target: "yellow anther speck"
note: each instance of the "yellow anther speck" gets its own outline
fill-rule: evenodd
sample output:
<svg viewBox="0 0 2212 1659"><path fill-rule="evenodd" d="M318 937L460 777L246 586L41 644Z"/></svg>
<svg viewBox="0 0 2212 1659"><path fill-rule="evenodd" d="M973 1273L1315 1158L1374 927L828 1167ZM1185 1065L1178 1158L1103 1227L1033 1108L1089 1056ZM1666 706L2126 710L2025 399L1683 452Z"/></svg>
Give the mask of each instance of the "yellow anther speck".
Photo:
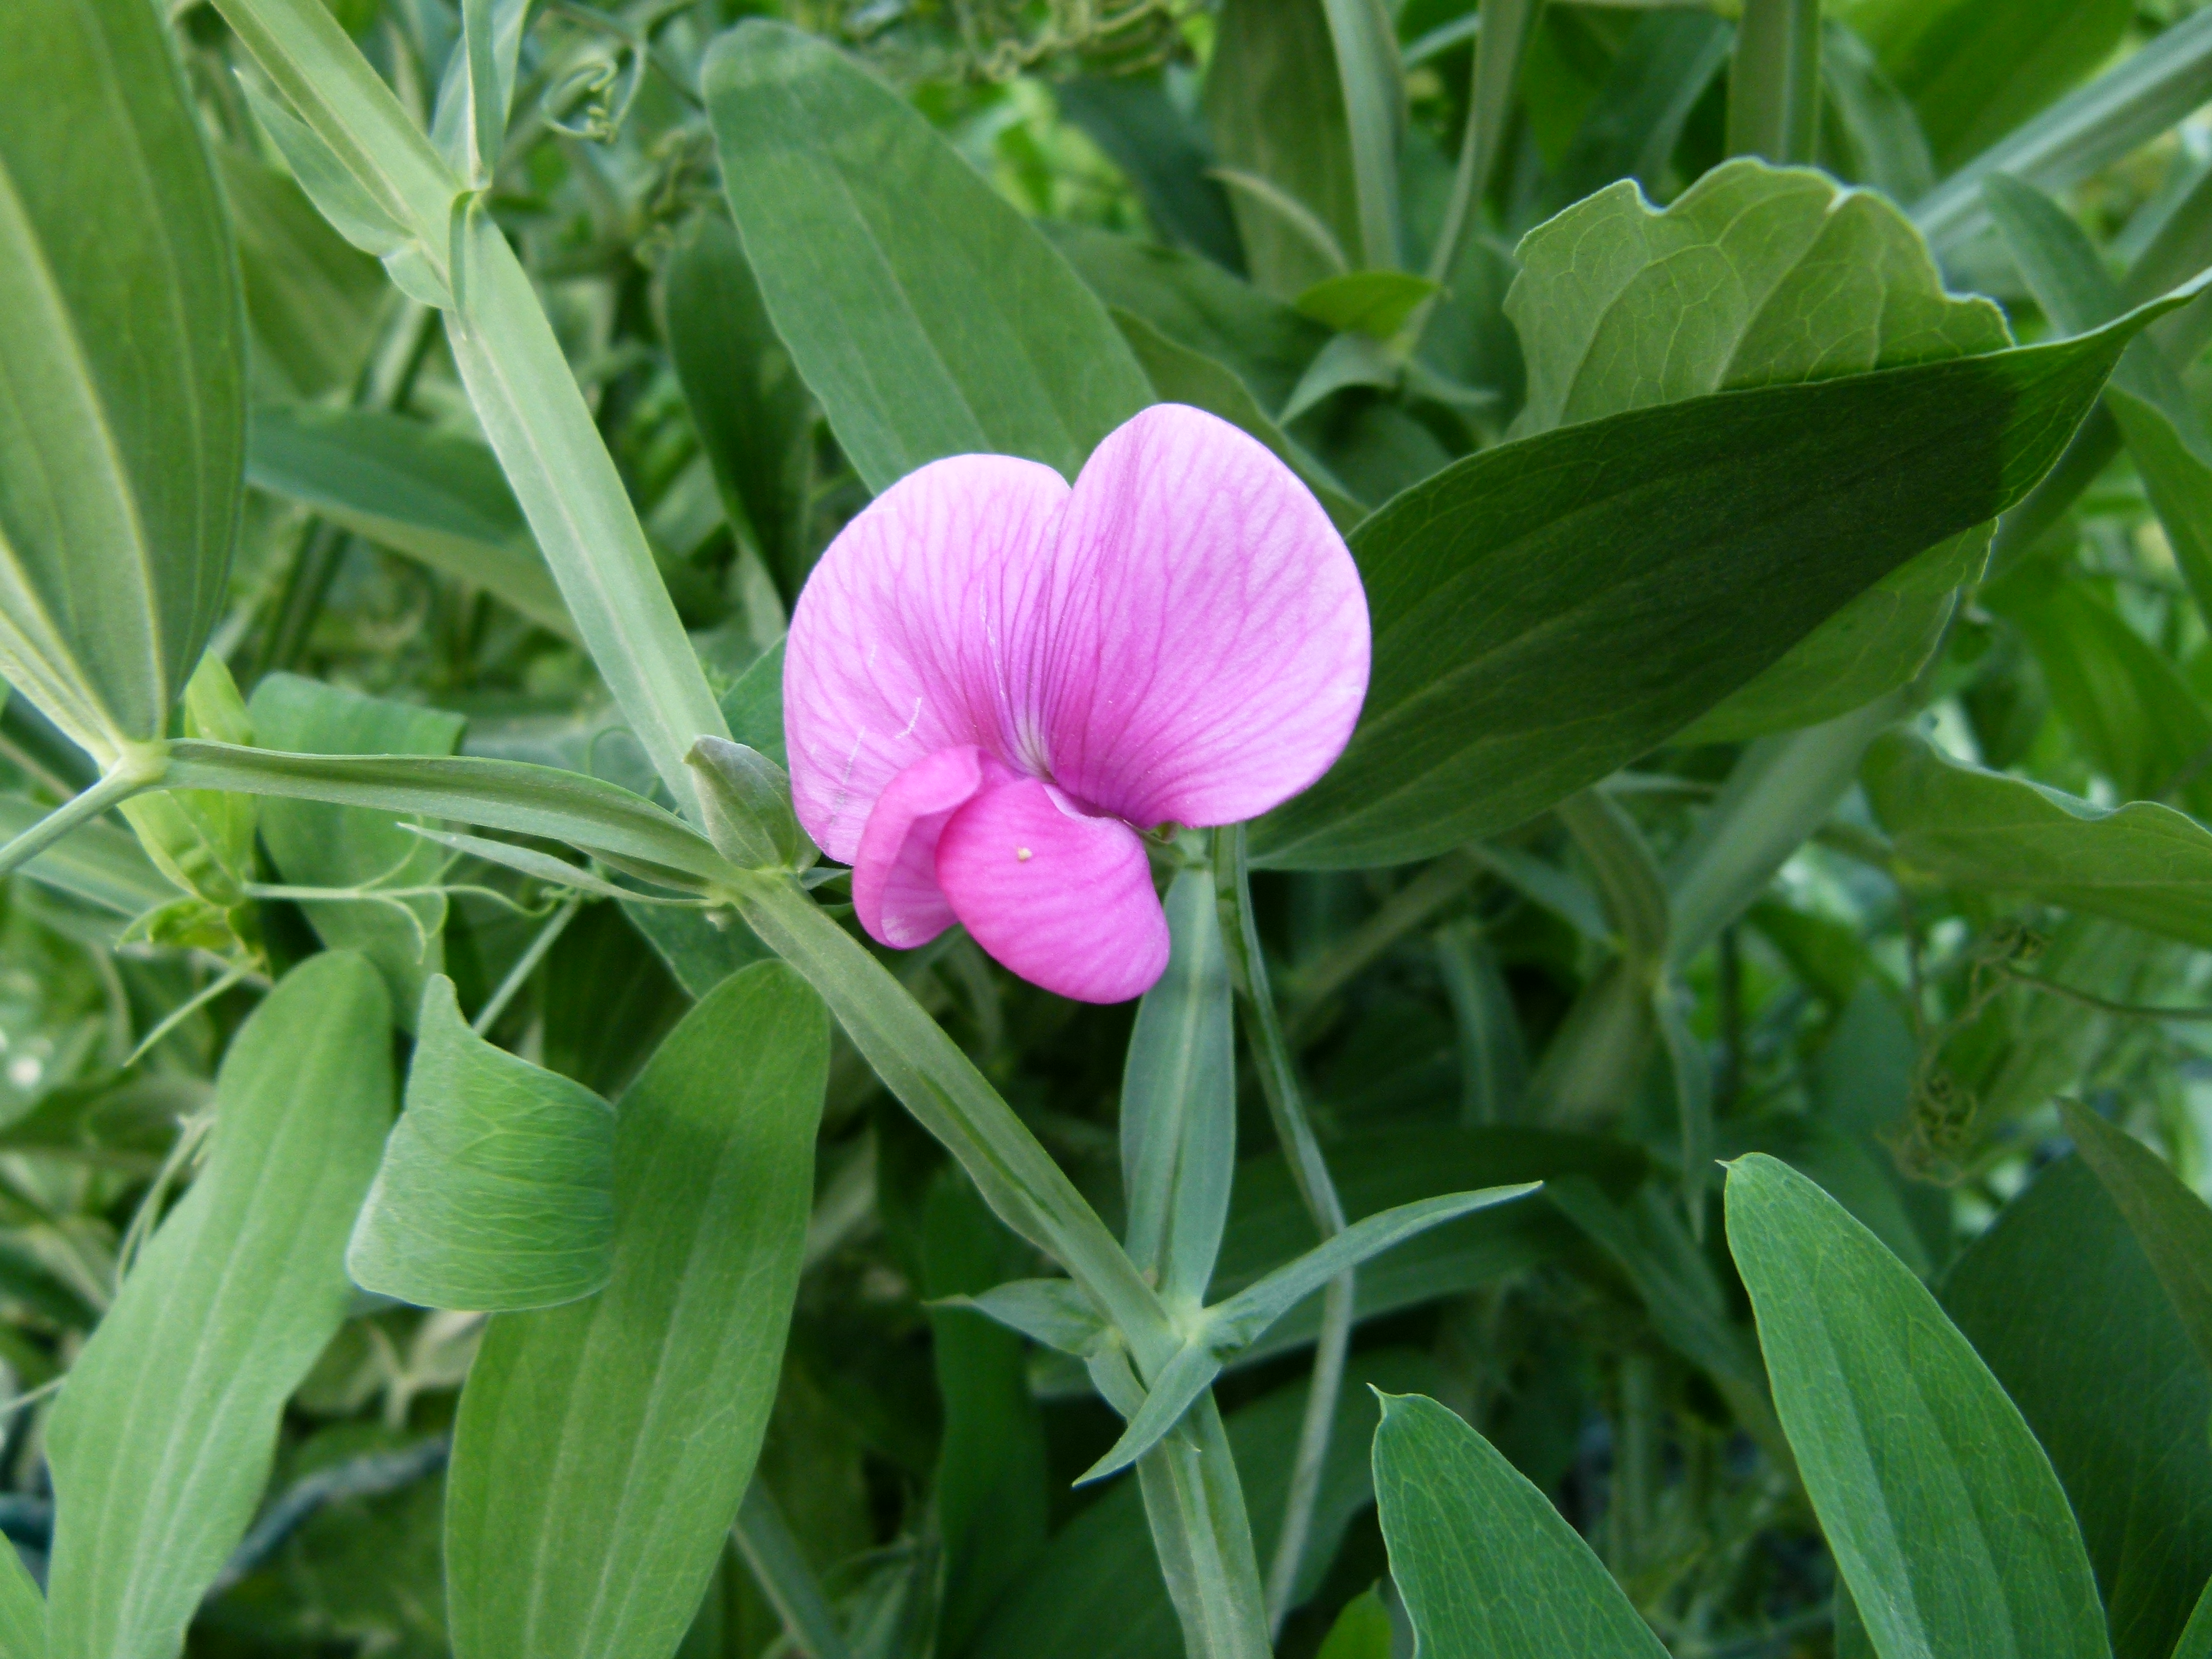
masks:
<svg viewBox="0 0 2212 1659"><path fill-rule="evenodd" d="M1024 847L1017 849L1016 854L1018 861L1028 861L1032 858L1033 854L1030 848Z"/></svg>

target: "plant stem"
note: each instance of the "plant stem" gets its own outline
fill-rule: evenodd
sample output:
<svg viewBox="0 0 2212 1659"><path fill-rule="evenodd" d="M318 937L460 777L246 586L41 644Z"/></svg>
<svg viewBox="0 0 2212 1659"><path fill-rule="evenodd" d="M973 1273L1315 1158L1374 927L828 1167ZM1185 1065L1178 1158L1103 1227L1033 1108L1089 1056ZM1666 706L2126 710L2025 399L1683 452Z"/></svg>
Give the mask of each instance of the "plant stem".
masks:
<svg viewBox="0 0 2212 1659"><path fill-rule="evenodd" d="M1808 162L1813 159L1820 92L1820 0L1745 0L1729 82L1727 147L1730 155L1755 155L1778 164Z"/></svg>
<svg viewBox="0 0 2212 1659"><path fill-rule="evenodd" d="M1273 997L1251 906L1244 830L1239 825L1216 831L1215 878L1232 979L1244 997L1249 1038L1272 1121L1300 1195L1324 1242L1345 1230L1346 1215L1313 1130ZM1323 1320L1277 1549L1268 1576L1266 1606L1270 1635L1279 1631L1289 1608L1310 1524L1334 1419L1355 1308L1355 1275L1348 1271L1330 1282L1325 1293Z"/></svg>
<svg viewBox="0 0 2212 1659"><path fill-rule="evenodd" d="M94 819L112 807L158 781L167 767L166 755L159 745L149 745L125 753L98 781L0 848L0 877L10 872L83 823Z"/></svg>
<svg viewBox="0 0 2212 1659"><path fill-rule="evenodd" d="M1431 252L1427 275L1439 284L1448 280L1469 226L1477 216L1501 154L1520 64L1541 8L1541 0L1485 0L1476 40L1468 116L1445 218Z"/></svg>
<svg viewBox="0 0 2212 1659"><path fill-rule="evenodd" d="M2212 1008L2132 1004L2110 1000L2000 963L1997 969L2006 980L2099 1012L2121 1017L2186 1022L2212 1021Z"/></svg>
<svg viewBox="0 0 2212 1659"><path fill-rule="evenodd" d="M847 1659L848 1650L834 1615L771 1493L756 1475L747 1487L732 1531L733 1540L755 1581L779 1617L792 1644L807 1659Z"/></svg>

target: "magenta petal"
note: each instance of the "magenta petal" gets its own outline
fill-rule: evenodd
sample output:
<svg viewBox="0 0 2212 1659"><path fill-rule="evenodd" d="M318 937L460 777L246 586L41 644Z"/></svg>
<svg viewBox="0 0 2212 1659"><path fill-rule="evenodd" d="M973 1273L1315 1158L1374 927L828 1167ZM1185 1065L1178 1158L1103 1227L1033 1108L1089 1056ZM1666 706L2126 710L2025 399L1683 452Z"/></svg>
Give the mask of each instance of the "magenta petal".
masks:
<svg viewBox="0 0 2212 1659"><path fill-rule="evenodd" d="M1210 826L1253 818L1316 781L1341 750L1355 726L1369 679L1369 617L1360 578L1346 545L1312 495L1274 454L1237 428L1196 409L1169 404L1147 409L1108 436L1086 464L1059 519L1049 564L1008 607L1015 620L1008 655L1015 696L1044 752L1024 769L1042 772L1079 799L1146 827L1166 821Z"/></svg>
<svg viewBox="0 0 2212 1659"><path fill-rule="evenodd" d="M833 860L854 861L876 800L900 773L934 752L971 744L1010 758L1010 726L994 645L1000 585L1008 568L1041 564L1053 514L1069 490L1051 468L1006 457L970 454L935 462L900 480L848 524L825 552L799 598L789 632L784 678L786 734L797 815L815 841Z"/></svg>
<svg viewBox="0 0 2212 1659"><path fill-rule="evenodd" d="M984 786L1014 775L972 744L932 754L899 774L878 799L867 821L854 864L852 891L857 917L871 937L889 946L909 949L929 942L957 920L936 876L935 860L939 838L947 821Z"/></svg>
<svg viewBox="0 0 2212 1659"><path fill-rule="evenodd" d="M1159 978L1169 959L1169 932L1138 835L1118 820L1085 816L1055 789L1024 777L985 788L953 815L937 843L936 875L956 914L981 947L1011 970L1048 990L1082 1001L1112 1004L1140 995Z"/></svg>

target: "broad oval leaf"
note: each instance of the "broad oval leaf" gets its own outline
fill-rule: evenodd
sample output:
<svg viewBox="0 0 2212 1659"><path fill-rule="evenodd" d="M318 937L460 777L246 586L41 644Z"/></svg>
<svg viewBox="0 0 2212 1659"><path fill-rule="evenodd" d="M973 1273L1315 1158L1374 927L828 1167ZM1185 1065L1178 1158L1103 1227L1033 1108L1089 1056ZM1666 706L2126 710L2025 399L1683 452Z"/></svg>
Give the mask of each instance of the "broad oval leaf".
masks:
<svg viewBox="0 0 2212 1659"><path fill-rule="evenodd" d="M498 1312L552 1306L589 1295L604 1286L611 1270L614 1244L613 1167L615 1123L613 1109L592 1090L492 1045L471 1030L461 1015L453 981L441 974L425 985L403 1114L390 1137L347 1251L347 1270L362 1287L424 1307Z"/></svg>
<svg viewBox="0 0 2212 1659"><path fill-rule="evenodd" d="M2203 1431L2212 1418L2212 1371L2196 1352L2145 1251L2087 1163L2076 1157L2045 1169L1953 1267L1942 1289L1943 1305L2022 1413L2065 1486L2102 1589L2117 1659L2167 1659L2212 1570L2212 1536L2200 1519L2212 1511L2212 1448ZM2201 1201L2172 1182L2178 1201L2203 1210Z"/></svg>
<svg viewBox="0 0 2212 1659"><path fill-rule="evenodd" d="M0 21L0 672L104 766L129 744L159 739L222 604L240 509L244 440L245 322L228 216L159 15L135 0L13 0Z"/></svg>
<svg viewBox="0 0 2212 1659"><path fill-rule="evenodd" d="M2174 808L2143 800L2107 809L2039 784L1945 758L1921 737L1893 732L1875 743L1866 761L1862 777L1875 812L1891 836L1897 860L1911 872L1960 886L2025 895L2051 905L2109 918L2201 946L2212 947L2212 832Z"/></svg>
<svg viewBox="0 0 2212 1659"><path fill-rule="evenodd" d="M252 1521L267 1480L283 1406L338 1328L354 1295L343 1269L345 1239L374 1172L392 1108L391 1007L380 978L361 956L325 952L287 975L234 1038L216 1081L217 1120L207 1163L182 1200L164 1219L73 1369L47 1431L59 1509L50 1577L50 1653L64 1659L172 1659L204 1595Z"/></svg>
<svg viewBox="0 0 2212 1659"><path fill-rule="evenodd" d="M447 1553L451 1632L459 1659L561 1659L611 1654L667 1659L683 1638L736 1516L775 1396L811 1199L813 1147L827 1073L830 1025L821 1001L787 968L762 963L726 980L670 1034L621 1102L615 1141L616 1226L612 1277L598 1296L564 1307L494 1316L462 1397L448 1489Z"/></svg>
<svg viewBox="0 0 2212 1659"><path fill-rule="evenodd" d="M1727 1184L1728 1240L1753 1302L1778 1410L1840 1572L1878 1652L1959 1659L2107 1659L2110 1650L2094 1579L2063 1489L2017 1409L1924 1287L1877 1239L1809 1180L1763 1153L1734 1164Z"/></svg>
<svg viewBox="0 0 2212 1659"><path fill-rule="evenodd" d="M1373 616L1375 671L1361 722L1344 755L1321 783L1255 826L1255 861L1276 867L1346 867L1411 860L1517 823L1662 742L1778 659L1811 630L1916 552L1992 517L2027 491L2056 459L2131 335L2153 319L2154 306L2080 339L1808 384L1724 392L1550 432L1472 455L1396 498L1352 537Z"/></svg>
<svg viewBox="0 0 2212 1659"><path fill-rule="evenodd" d="M1529 233L1518 249L1522 269L1504 303L1523 339L1529 397L1512 430L1517 435L1724 390L1808 381L2000 350L2011 343L2003 314L1989 300L1953 297L1912 223L1880 195L1840 187L1822 173L1741 158L1713 169L1662 211L1650 208L1633 179L1606 188ZM1933 647L1962 584L1978 574L1989 534L1984 525L1961 532L1882 578L1753 682L1705 715L1687 741L1723 741L1816 722L1863 704L1911 677Z"/></svg>
<svg viewBox="0 0 2212 1659"><path fill-rule="evenodd" d="M781 24L752 20L722 35L708 54L702 74L731 205L771 319L865 483L878 491L930 460L953 454L989 451L1039 460L1073 477L1100 439L1152 400L1146 381L1099 303L1058 255L906 101L828 44Z"/></svg>
<svg viewBox="0 0 2212 1659"><path fill-rule="evenodd" d="M1435 1400L1416 1395L1384 1395L1373 1449L1375 1490L1394 1581L1405 1601L1424 1659L1662 1659L1666 1650L1588 1546L1547 1498L1477 1431Z"/></svg>

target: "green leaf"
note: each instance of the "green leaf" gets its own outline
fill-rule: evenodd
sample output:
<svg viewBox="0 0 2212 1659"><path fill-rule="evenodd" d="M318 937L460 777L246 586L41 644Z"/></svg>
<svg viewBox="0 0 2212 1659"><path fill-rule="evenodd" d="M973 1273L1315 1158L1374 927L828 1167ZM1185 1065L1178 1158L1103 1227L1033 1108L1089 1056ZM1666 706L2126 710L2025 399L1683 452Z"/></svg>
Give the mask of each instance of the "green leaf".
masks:
<svg viewBox="0 0 2212 1659"><path fill-rule="evenodd" d="M704 836L645 798L581 774L521 763L481 757L356 757L279 753L215 743L173 743L162 787L224 790L448 819L520 834L564 841L582 849L669 873L684 885L702 885L728 870Z"/></svg>
<svg viewBox="0 0 2212 1659"><path fill-rule="evenodd" d="M2166 1165L2140 1142L2081 1107L2069 1103L2062 1106L2062 1117L2081 1156L2128 1221L2203 1364L2212 1369L2212 1209L2189 1190Z"/></svg>
<svg viewBox="0 0 2212 1659"><path fill-rule="evenodd" d="M1373 618L1376 665L1360 726L1323 781L1255 827L1255 861L1279 867L1341 867L1410 860L1521 822L1662 741L1767 667L1860 592L1932 544L1985 521L2026 492L2062 450L2146 311L2083 338L1796 386L1728 392L1564 428L1472 455L1395 499L1353 536Z"/></svg>
<svg viewBox="0 0 2212 1659"><path fill-rule="evenodd" d="M788 775L782 768L755 749L718 738L702 737L689 755L708 835L726 860L744 869L805 871L819 854L796 820Z"/></svg>
<svg viewBox="0 0 2212 1659"><path fill-rule="evenodd" d="M176 899L178 892L156 870L132 835L108 823L97 820L76 827L69 836L19 867L21 875L127 917ZM12 839L40 821L52 809L46 805L12 795L0 797L0 839Z"/></svg>
<svg viewBox="0 0 2212 1659"><path fill-rule="evenodd" d="M1529 398L1512 428L1515 436L1724 390L1802 382L1998 351L2010 343L2003 315L1989 300L1952 297L1918 234L1898 210L1872 192L1843 190L1821 173L1741 158L1711 171L1662 212L1652 210L1632 181L1608 187L1530 233L1520 246L1522 270L1504 303L1524 341ZM1685 741L1724 741L1837 716L1908 680L1929 653L1954 605L1956 588L1978 574L1987 529L1965 531L1885 576L1764 674L1708 714Z"/></svg>
<svg viewBox="0 0 2212 1659"><path fill-rule="evenodd" d="M463 1021L452 980L438 975L426 984L402 1112L352 1235L346 1258L349 1273L365 1289L423 1307L503 1311L553 1306L592 1294L609 1279L614 1249L613 1166L616 1119L609 1105L590 1090L491 1045Z"/></svg>
<svg viewBox="0 0 2212 1659"><path fill-rule="evenodd" d="M1947 171L2005 137L2110 59L2134 15L2128 0L1853 0L1842 9L1845 21L1872 46L1886 69L1917 110L1938 167Z"/></svg>
<svg viewBox="0 0 2212 1659"><path fill-rule="evenodd" d="M701 213L680 233L665 272L661 298L670 353L732 523L743 526L787 601L796 597L810 565L807 527L814 402L771 322L761 289L734 229L717 213Z"/></svg>
<svg viewBox="0 0 2212 1659"><path fill-rule="evenodd" d="M2172 1659L2212 1659L2212 1587L2208 1587L2182 1636L2172 1651Z"/></svg>
<svg viewBox="0 0 2212 1659"><path fill-rule="evenodd" d="M1546 1498L1479 1433L1436 1401L1417 1395L1384 1395L1373 1446L1375 1492L1394 1579L1413 1624L1420 1653L1431 1659L1551 1659L1571 1653L1581 1659L1662 1659L1665 1650L1589 1548Z"/></svg>
<svg viewBox="0 0 2212 1659"><path fill-rule="evenodd" d="M416 888L437 883L447 860L436 846L410 834L384 813L293 800L275 800L262 808L261 835L284 881L294 886L372 893L385 888ZM249 709L256 741L273 750L340 755L450 755L465 724L456 714L365 696L289 674L271 674L257 685ZM428 979L442 970L447 901L441 893L419 893L396 898L303 898L301 908L327 946L362 951L383 975L404 1025L410 1026Z"/></svg>
<svg viewBox="0 0 2212 1659"><path fill-rule="evenodd" d="M232 145L214 149L238 244L245 302L254 350L252 364L257 386L292 398L310 398L352 387L359 377L392 291L375 260L356 250L331 228L294 179Z"/></svg>
<svg viewBox="0 0 2212 1659"><path fill-rule="evenodd" d="M1643 17L1629 36L1545 190L1544 199L1555 210L1619 179L1634 179L1655 192L1664 187L1674 152L1688 118L1728 58L1734 32L1724 19L1701 9L1665 9Z"/></svg>
<svg viewBox="0 0 2212 1659"><path fill-rule="evenodd" d="M11 1540L0 1544L0 1650L10 1659L46 1659L46 1607L43 1595Z"/></svg>
<svg viewBox="0 0 2212 1659"><path fill-rule="evenodd" d="M1386 342L1395 337L1425 301L1440 291L1440 285L1410 273L1389 270L1366 270L1329 278L1300 294L1295 304L1300 313L1337 331L1358 331Z"/></svg>
<svg viewBox="0 0 2212 1659"><path fill-rule="evenodd" d="M829 1026L820 1003L787 969L765 963L726 981L671 1033L619 1106L615 1145L616 1227L612 1278L597 1297L561 1308L494 1317L462 1396L448 1488L447 1549L451 1630L461 1657L672 1655L707 1585L750 1477L775 1389L811 1200L813 1143L826 1078Z"/></svg>
<svg viewBox="0 0 2212 1659"><path fill-rule="evenodd" d="M1732 1165L1726 1190L1729 1243L1753 1301L1777 1407L1824 1532L1877 1650L1887 1654L1941 1654L1947 1659L2105 1659L2110 1651L2094 1577L2063 1488L2014 1406L1924 1287L1877 1240L1810 1182L1773 1159L1756 1153Z"/></svg>
<svg viewBox="0 0 2212 1659"><path fill-rule="evenodd" d="M1324 0L1229 0L1219 13L1203 93L1205 116L1225 169L1261 180L1317 220L1322 234L1342 250L1362 247L1359 192L1344 98ZM1287 301L1342 270L1316 248L1312 238L1249 189L1236 189L1231 201L1255 284Z"/></svg>
<svg viewBox="0 0 2212 1659"><path fill-rule="evenodd" d="M249 433L247 479L255 488L301 504L336 525L445 574L480 587L534 623L570 640L580 636L494 455L481 443L402 417L368 410L263 404L255 409Z"/></svg>
<svg viewBox="0 0 2212 1659"><path fill-rule="evenodd" d="M2027 895L2043 902L2114 920L2200 946L2212 946L2212 832L2173 808L2141 800L2108 810L2037 783L1972 767L1942 756L1921 738L1895 732L1876 741L1862 772L1869 802L1891 837L1897 860L1919 874L1960 887Z"/></svg>
<svg viewBox="0 0 2212 1659"><path fill-rule="evenodd" d="M179 1650L186 1624L252 1517L268 1476L283 1407L338 1328L353 1296L343 1265L345 1238L374 1171L392 1109L390 1006L380 979L364 959L348 953L324 953L290 972L234 1037L216 1080L217 1119L206 1165L155 1234L70 1376L46 1432L59 1508L49 1583L50 1652L94 1659L167 1659Z"/></svg>
<svg viewBox="0 0 2212 1659"><path fill-rule="evenodd" d="M1317 1659L1393 1659L1395 1633L1389 1610L1376 1590L1370 1588L1346 1604L1322 1644Z"/></svg>
<svg viewBox="0 0 2212 1659"><path fill-rule="evenodd" d="M1322 0L1346 114L1346 128L1352 163L1361 249L1367 266L1378 272L1390 272L1406 255L1401 244L1399 154L1407 124L1406 92L1395 31L1395 9L1377 0Z"/></svg>
<svg viewBox="0 0 2212 1659"><path fill-rule="evenodd" d="M2212 1571L2212 1537L2196 1518L2212 1512L2212 1373L2197 1352L2142 1249L2086 1163L2075 1158L2045 1169L1955 1264L1942 1288L1943 1305L2021 1413L2065 1486L2104 1595L2117 1659L2166 1659Z"/></svg>
<svg viewBox="0 0 2212 1659"><path fill-rule="evenodd" d="M1225 272L1243 272L1244 253L1226 193L1218 181L1207 174L1217 159L1205 132L1180 108L1159 75L1085 74L1054 84L1054 95L1062 117L1085 134L1119 167L1143 202L1148 221L1164 240L1203 257ZM1048 234L1075 227L1048 226Z"/></svg>
<svg viewBox="0 0 2212 1659"><path fill-rule="evenodd" d="M826 43L780 24L754 19L719 38L702 71L729 199L771 319L865 483L878 492L927 462L958 453L992 452L1037 459L1073 477L1097 441L1151 400L1142 375L1100 306L1057 255L909 104Z"/></svg>
<svg viewBox="0 0 2212 1659"><path fill-rule="evenodd" d="M2063 191L2124 156L2189 115L2212 94L2212 18L2199 14L2164 30L2093 81L1994 141L1911 206L1912 218L1940 252L1957 248L1989 223L1982 184L1991 173L2008 173L2047 191ZM1880 0L1884 5L1900 5L1900 0Z"/></svg>
<svg viewBox="0 0 2212 1659"><path fill-rule="evenodd" d="M1348 531L1366 516L1366 508L1352 500L1322 465L1292 441L1264 412L1248 386L1230 368L1166 337L1145 319L1117 308L1110 313L1160 398L1202 409L1233 423L1265 445L1306 483L1340 531Z"/></svg>
<svg viewBox="0 0 2212 1659"><path fill-rule="evenodd" d="M721 698L721 707L733 740L753 748L781 766L787 765L782 705L782 685L786 642L781 639L750 664Z"/></svg>
<svg viewBox="0 0 2212 1659"><path fill-rule="evenodd" d="M1307 368L1330 337L1328 330L1285 303L1193 255L1158 248L1128 237L1084 226L1043 222L1038 226L1109 307L1136 316L1174 344L1231 368L1271 416L1284 408Z"/></svg>
<svg viewBox="0 0 2212 1659"><path fill-rule="evenodd" d="M21 0L0 24L0 672L105 767L127 745L158 739L222 606L239 515L244 432L245 322L228 215L159 15L133 0Z"/></svg>
<svg viewBox="0 0 2212 1659"><path fill-rule="evenodd" d="M1198 1307L1210 1282L1225 1224L1236 1153L1236 1088L1231 987L1212 881L1206 872L1188 869L1175 877L1165 900L1172 945L1167 970L1139 1003L1127 1054L1121 1095L1121 1161L1128 1207L1126 1243L1132 1261L1153 1278L1170 1306Z"/></svg>

